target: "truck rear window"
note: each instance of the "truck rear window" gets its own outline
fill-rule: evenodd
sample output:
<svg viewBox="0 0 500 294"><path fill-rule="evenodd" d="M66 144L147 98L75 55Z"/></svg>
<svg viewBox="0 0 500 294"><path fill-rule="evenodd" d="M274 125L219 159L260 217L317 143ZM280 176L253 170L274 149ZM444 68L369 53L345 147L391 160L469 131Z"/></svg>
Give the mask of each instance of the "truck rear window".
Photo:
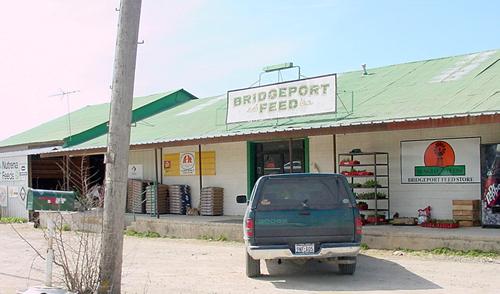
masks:
<svg viewBox="0 0 500 294"><path fill-rule="evenodd" d="M306 208L315 209L330 209L342 206L351 206L350 197L346 189L343 179L336 177L288 177L290 178L271 177L264 182L258 194L260 196L257 203L257 210L290 210Z"/></svg>

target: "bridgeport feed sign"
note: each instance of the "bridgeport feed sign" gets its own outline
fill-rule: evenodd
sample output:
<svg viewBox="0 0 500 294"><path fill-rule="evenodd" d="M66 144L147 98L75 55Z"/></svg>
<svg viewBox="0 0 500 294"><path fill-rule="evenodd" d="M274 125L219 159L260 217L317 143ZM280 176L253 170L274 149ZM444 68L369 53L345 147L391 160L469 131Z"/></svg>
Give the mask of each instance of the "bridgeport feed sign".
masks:
<svg viewBox="0 0 500 294"><path fill-rule="evenodd" d="M282 118L297 116L327 113L332 113L336 112L336 74L330 75L264 86L231 91L227 94L228 101L227 108L227 123L232 123Z"/></svg>

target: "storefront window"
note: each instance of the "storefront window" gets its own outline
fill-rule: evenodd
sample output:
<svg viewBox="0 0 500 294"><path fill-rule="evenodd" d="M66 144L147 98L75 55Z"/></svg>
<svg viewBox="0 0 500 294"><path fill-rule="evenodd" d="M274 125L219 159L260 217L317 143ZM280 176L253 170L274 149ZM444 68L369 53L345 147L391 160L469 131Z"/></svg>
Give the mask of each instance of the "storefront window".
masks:
<svg viewBox="0 0 500 294"><path fill-rule="evenodd" d="M264 175L290 173L298 173L305 172L304 159L304 140L300 139L301 140L293 140L291 145L292 160L290 160L290 141L279 141L255 143L255 172L254 170L255 180Z"/></svg>

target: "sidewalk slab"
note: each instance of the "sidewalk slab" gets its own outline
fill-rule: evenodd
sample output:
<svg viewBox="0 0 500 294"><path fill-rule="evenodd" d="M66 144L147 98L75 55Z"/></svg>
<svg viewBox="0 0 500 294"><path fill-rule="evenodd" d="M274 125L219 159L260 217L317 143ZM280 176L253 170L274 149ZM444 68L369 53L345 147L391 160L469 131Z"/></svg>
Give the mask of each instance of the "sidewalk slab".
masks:
<svg viewBox="0 0 500 294"><path fill-rule="evenodd" d="M418 226L399 226L384 225L380 226L367 226L363 227L363 241L368 247L376 249L397 249L401 248L417 250L428 250L445 247L458 250L476 250L500 252L500 229L495 229L476 227L471 227L451 229L426 228Z"/></svg>

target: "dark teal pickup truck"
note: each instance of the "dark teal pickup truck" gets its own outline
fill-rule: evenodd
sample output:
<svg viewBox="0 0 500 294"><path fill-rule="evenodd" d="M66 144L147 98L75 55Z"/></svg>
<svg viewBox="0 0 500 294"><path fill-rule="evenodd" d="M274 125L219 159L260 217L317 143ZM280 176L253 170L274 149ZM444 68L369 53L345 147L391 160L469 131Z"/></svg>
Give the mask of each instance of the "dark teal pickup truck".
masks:
<svg viewBox="0 0 500 294"><path fill-rule="evenodd" d="M244 238L246 246L246 273L248 277L255 277L260 275L260 260L279 259L320 259L325 261L338 263L339 269L342 274L354 274L356 267L356 260L360 247L362 228L362 222L356 205L354 196L345 177L338 174L290 174L263 176L256 182L249 200L244 194L237 197L238 203L249 203L244 218Z"/></svg>

